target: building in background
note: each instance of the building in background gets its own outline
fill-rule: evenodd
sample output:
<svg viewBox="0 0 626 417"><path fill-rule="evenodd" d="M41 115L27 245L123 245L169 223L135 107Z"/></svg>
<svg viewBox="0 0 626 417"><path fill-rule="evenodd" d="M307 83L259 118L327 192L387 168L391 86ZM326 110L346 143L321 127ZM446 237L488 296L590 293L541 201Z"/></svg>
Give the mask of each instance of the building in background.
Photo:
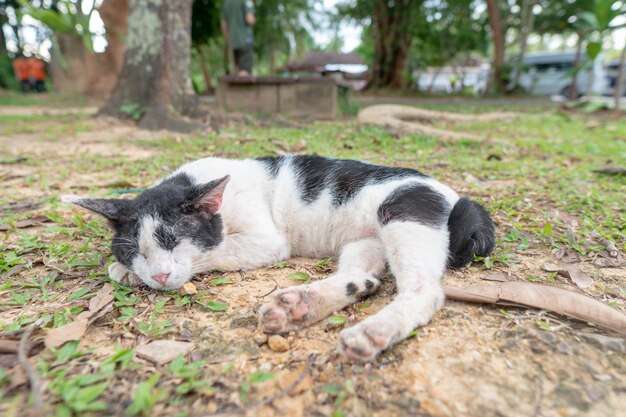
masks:
<svg viewBox="0 0 626 417"><path fill-rule="evenodd" d="M304 54L299 58L283 66L280 70L289 75L310 75L324 77L329 77L335 79L338 84L358 90L364 88L367 83L367 75L368 67L361 58L360 56L355 53L308 52Z"/></svg>

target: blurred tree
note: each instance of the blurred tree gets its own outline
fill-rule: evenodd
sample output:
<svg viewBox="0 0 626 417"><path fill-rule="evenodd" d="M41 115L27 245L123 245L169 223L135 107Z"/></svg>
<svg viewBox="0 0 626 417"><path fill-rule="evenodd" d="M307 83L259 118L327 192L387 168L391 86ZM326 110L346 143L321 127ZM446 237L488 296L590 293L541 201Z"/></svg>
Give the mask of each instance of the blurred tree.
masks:
<svg viewBox="0 0 626 417"><path fill-rule="evenodd" d="M209 58L207 55L207 46L221 36L220 25L220 11L221 1L217 0L194 0L192 8L191 37L192 45L198 55L200 65L204 80L204 92L208 92L212 89L211 76L209 65ZM228 59L223 62L227 63Z"/></svg>
<svg viewBox="0 0 626 417"><path fill-rule="evenodd" d="M511 86L510 87L513 91L519 88L519 83L523 70L524 64L524 60L526 53L528 38L533 31L534 23L534 15L533 8L538 0L521 0L522 4L520 9L521 11L519 30L519 56L515 63L514 78Z"/></svg>
<svg viewBox="0 0 626 417"><path fill-rule="evenodd" d="M371 62L371 76L367 88L404 88L406 79L406 72L409 52L414 36L415 23L419 15L423 0L355 0L348 3L344 3L338 6L339 15L358 21L365 26L371 26L370 34L373 38L374 48L374 56Z"/></svg>
<svg viewBox="0 0 626 417"><path fill-rule="evenodd" d="M131 0L128 21L128 32L123 67L113 92L99 113L121 118L132 118L138 120L140 126L149 129L166 129L182 131L188 131L196 127L178 116L195 113L197 101L191 85L190 74L191 28L192 0L169 1L155 0Z"/></svg>
<svg viewBox="0 0 626 417"><path fill-rule="evenodd" d="M410 65L414 68L436 67L440 70L444 65L450 65L454 68L467 65L471 59L473 53L485 54L488 46L487 34L488 28L484 15L475 15L473 11L479 1L451 0L445 1L428 1L423 4L414 25L414 37L410 53ZM436 76L428 90L432 90ZM462 83L464 78L460 78Z"/></svg>
<svg viewBox="0 0 626 417"><path fill-rule="evenodd" d="M310 13L313 1L309 0L265 0L261 2L257 2L255 11L256 23L254 27L255 50L260 62L265 60L268 73L274 74L279 65L279 59L282 65L291 57L300 55L311 37L305 27L307 23L312 24Z"/></svg>
<svg viewBox="0 0 626 417"><path fill-rule="evenodd" d="M23 44L20 33L20 21L18 17L17 12L19 5L17 0L0 0L0 28L6 25L10 28L18 49L20 53ZM2 34L3 42L3 46L6 50L6 43L7 39L4 38L4 33ZM9 18L13 16L13 19Z"/></svg>
<svg viewBox="0 0 626 417"><path fill-rule="evenodd" d="M501 16L500 7L497 0L487 0L487 6L490 25L492 33L493 50L492 73L491 82L488 91L498 93L504 92L506 85L504 70L505 46L505 31Z"/></svg>

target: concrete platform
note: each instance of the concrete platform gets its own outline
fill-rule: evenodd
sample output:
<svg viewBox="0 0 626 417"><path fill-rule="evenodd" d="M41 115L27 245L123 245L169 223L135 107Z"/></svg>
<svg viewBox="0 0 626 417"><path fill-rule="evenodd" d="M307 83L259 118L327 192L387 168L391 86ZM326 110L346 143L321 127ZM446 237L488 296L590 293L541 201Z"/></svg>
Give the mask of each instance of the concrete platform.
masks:
<svg viewBox="0 0 626 417"><path fill-rule="evenodd" d="M289 116L316 119L335 119L337 112L337 86L334 80L328 78L312 77L246 77L224 76L218 78L217 99L219 107L227 111L278 114Z"/></svg>

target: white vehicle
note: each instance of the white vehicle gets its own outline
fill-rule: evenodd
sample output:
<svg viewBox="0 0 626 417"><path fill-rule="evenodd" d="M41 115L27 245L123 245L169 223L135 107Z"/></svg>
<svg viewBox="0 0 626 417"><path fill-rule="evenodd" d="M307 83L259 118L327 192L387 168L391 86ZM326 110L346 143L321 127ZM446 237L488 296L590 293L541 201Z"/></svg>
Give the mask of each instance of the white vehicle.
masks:
<svg viewBox="0 0 626 417"><path fill-rule="evenodd" d="M571 96L573 77L572 73L576 59L576 51L561 51L557 52L547 52L527 54L524 58L524 68L520 78L520 86L530 93L538 95L562 95L567 97ZM606 88L606 79L601 54L595 61L592 68L587 68L578 72L577 81L577 89L579 96L590 93L603 94ZM583 63L588 59L583 51L578 62ZM589 77L592 77L591 83Z"/></svg>

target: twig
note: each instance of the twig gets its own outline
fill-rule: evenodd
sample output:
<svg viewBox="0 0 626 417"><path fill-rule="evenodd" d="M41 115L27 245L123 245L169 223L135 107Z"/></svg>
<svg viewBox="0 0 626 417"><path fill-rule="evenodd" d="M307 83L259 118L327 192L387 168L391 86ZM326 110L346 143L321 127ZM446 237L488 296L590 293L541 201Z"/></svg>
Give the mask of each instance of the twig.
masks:
<svg viewBox="0 0 626 417"><path fill-rule="evenodd" d="M251 410L271 403L286 396L297 387L311 370L311 368L316 356L315 354L311 354L308 358L307 363L305 368L293 383L277 394L246 406L233 409L229 409L218 411L214 413L209 413L196 415L193 417L209 417L228 414L243 414Z"/></svg>
<svg viewBox="0 0 626 417"><path fill-rule="evenodd" d="M263 298L271 294L278 289L279 285L276 283L273 289L268 292L267 293L260 296L257 296L257 298Z"/></svg>
<svg viewBox="0 0 626 417"><path fill-rule="evenodd" d="M31 391L36 409L40 411L43 407L40 389L41 383L38 375L31 365L28 359L28 355L26 349L30 338L32 334L41 324L43 320L39 319L26 328L19 342L17 356L19 362L28 376Z"/></svg>

